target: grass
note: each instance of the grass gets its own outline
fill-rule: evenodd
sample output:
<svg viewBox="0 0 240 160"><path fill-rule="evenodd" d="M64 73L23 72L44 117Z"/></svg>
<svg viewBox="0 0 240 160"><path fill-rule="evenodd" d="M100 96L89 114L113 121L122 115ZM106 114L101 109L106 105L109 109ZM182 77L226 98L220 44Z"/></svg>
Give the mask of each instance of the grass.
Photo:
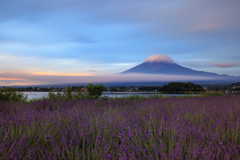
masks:
<svg viewBox="0 0 240 160"><path fill-rule="evenodd" d="M225 96L224 92L205 92L200 95L201 97L205 97L218 96Z"/></svg>

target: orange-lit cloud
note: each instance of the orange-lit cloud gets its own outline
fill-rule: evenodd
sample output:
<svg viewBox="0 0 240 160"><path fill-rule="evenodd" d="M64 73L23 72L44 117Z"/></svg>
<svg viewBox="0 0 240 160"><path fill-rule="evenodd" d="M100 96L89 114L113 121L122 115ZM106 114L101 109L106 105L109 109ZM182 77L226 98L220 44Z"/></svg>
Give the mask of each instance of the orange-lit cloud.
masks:
<svg viewBox="0 0 240 160"><path fill-rule="evenodd" d="M4 78L0 77L0 80L11 80L9 81L14 80L12 81L19 80L27 80L25 79L13 78Z"/></svg>
<svg viewBox="0 0 240 160"><path fill-rule="evenodd" d="M44 76L42 75L53 76L93 76L93 74L79 73L58 73L44 72L35 72L34 75L39 75Z"/></svg>
<svg viewBox="0 0 240 160"><path fill-rule="evenodd" d="M24 85L22 86L27 85L37 85L48 84L46 83L41 83L27 82L7 82L9 83L0 84L1 87L1 85L4 86L6 85L7 86L20 85L18 86Z"/></svg>

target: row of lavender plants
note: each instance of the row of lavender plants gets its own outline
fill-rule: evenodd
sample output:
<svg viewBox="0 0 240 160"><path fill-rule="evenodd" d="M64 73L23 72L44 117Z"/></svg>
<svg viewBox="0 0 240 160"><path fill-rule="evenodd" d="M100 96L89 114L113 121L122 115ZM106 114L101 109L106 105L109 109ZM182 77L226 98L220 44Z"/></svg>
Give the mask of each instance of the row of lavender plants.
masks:
<svg viewBox="0 0 240 160"><path fill-rule="evenodd" d="M240 159L240 100L240 96L217 96L213 97L201 97L179 98L175 97L167 98L156 98L132 100L123 99L105 100L74 100L70 101L56 100L40 100L30 103L9 102L5 103L0 103L0 159L67 159L71 160L76 159L119 159L123 160L128 159L232 159Z"/></svg>

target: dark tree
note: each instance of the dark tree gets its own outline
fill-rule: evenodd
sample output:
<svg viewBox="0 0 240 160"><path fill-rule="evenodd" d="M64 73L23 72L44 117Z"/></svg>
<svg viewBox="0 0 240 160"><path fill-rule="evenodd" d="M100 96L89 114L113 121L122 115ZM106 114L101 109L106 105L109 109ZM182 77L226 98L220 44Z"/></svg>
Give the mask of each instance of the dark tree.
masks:
<svg viewBox="0 0 240 160"><path fill-rule="evenodd" d="M159 88L158 91L166 93L181 93L198 92L204 92L204 90L200 85L196 85L196 84L190 82L186 83L180 82L172 82L170 83L165 85Z"/></svg>

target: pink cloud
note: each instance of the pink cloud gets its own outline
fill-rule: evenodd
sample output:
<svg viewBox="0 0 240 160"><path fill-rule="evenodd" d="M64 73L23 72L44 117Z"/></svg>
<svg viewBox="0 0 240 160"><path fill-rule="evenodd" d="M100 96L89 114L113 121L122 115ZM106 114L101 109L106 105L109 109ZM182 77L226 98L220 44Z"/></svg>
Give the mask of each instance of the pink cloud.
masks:
<svg viewBox="0 0 240 160"><path fill-rule="evenodd" d="M231 67L240 66L240 64L234 63L215 63L211 64L212 66L221 67Z"/></svg>
<svg viewBox="0 0 240 160"><path fill-rule="evenodd" d="M218 29L222 27L219 23L214 23L210 22L212 23L202 23L194 25L193 24L192 30L198 31L205 30L214 30Z"/></svg>

